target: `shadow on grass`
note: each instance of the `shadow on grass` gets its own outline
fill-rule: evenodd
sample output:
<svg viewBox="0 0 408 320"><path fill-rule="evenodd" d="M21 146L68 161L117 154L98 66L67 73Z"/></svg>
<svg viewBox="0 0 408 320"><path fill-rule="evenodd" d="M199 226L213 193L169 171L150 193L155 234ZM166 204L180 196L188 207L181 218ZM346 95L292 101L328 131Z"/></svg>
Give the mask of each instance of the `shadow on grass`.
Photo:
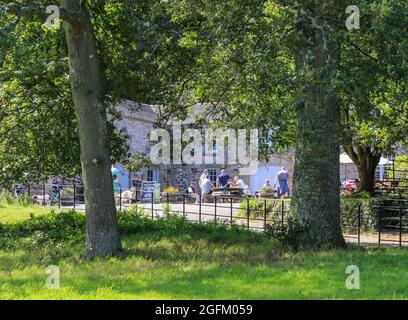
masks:
<svg viewBox="0 0 408 320"><path fill-rule="evenodd" d="M224 263L194 260L186 261L163 257L157 260L133 256L123 259L98 259L91 262L61 265L61 292L45 289L46 276L42 268L14 270L9 278L1 271L0 285L7 285L8 290L13 290L14 294L21 297L35 297L40 294L44 298L90 298L113 299L125 298L148 299L356 299L387 299L408 297L408 277L406 277L406 266L408 262L408 254L406 250L353 250L324 252L311 255L293 264L281 261L273 264ZM347 275L345 271L349 264L358 265L361 273L361 290L347 290L345 286Z"/></svg>

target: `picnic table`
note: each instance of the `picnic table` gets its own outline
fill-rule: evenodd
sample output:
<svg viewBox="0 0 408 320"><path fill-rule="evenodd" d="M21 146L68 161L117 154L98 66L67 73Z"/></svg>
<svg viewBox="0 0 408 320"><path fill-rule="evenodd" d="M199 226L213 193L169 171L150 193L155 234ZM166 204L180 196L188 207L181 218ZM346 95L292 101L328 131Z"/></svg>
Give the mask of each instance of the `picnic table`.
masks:
<svg viewBox="0 0 408 320"><path fill-rule="evenodd" d="M217 196L217 198L219 198L223 201L225 201L225 199L230 199L228 198L236 197L240 198L243 194L244 189L240 188L228 187L214 187L216 188L212 188L212 196Z"/></svg>

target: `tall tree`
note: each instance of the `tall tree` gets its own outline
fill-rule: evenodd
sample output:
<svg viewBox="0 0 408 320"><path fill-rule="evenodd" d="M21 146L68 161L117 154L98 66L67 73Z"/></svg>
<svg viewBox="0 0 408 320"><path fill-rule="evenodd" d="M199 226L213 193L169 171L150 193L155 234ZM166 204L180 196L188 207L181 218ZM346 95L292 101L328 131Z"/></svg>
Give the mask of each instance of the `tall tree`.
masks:
<svg viewBox="0 0 408 320"><path fill-rule="evenodd" d="M361 0L354 3L359 7L361 15L360 30L354 30L344 33L341 49L341 58L339 90L341 99L343 132L342 145L344 149L356 165L361 182L359 191L365 191L372 194L374 190L376 168L382 155L391 153L401 143L406 143L408 127L406 119L408 96L408 63L406 56L408 49L408 41L403 35L408 32L408 2L404 0L380 1L367 1Z"/></svg>
<svg viewBox="0 0 408 320"><path fill-rule="evenodd" d="M65 38L68 55L71 89L73 104L77 120L83 181L85 186L86 212L86 255L91 258L116 253L121 250L121 243L116 218L116 211L110 167L110 157L111 153L106 111L105 96L94 34L90 16L85 2L78 0L62 0L60 4L61 17L64 22ZM9 2L6 6L7 12L35 19L46 16L44 3L40 1L32 3Z"/></svg>
<svg viewBox="0 0 408 320"><path fill-rule="evenodd" d="M340 53L338 39L334 36L336 31L323 17L331 15L342 8L335 5L335 1L325 1L323 5L318 1L302 1L298 9L296 24L298 39L295 48L298 85L296 113L297 118L296 153L294 179L294 188L292 205L295 211L299 230L296 236L299 245L308 247L341 246L345 244L340 226L339 171L340 108L339 99L336 87L333 83L339 66Z"/></svg>
<svg viewBox="0 0 408 320"><path fill-rule="evenodd" d="M70 72L70 80L75 112L78 120L78 128L81 150L81 156L82 174L85 188L86 210L86 234L87 254L91 257L115 253L121 250L121 245L116 217L116 211L110 167L110 148L108 134L106 111L97 49L94 35L88 11L85 4L80 0L61 0L61 6L73 19L64 22L64 26L68 52Z"/></svg>
<svg viewBox="0 0 408 320"><path fill-rule="evenodd" d="M290 121L284 121L292 116L296 116L296 158L294 178L295 184L292 202L298 228L295 229L298 245L307 247L344 246L340 223L339 174L340 104L335 82L339 67L340 50L337 26L330 22L331 19L345 23L345 3L337 1L279 1L203 1L198 4L185 0L173 4L174 20L198 15L202 32L197 31L189 44L199 48L201 53L196 65L196 76L186 88L193 88L192 94L196 102L213 105L213 115L222 120L227 119L226 125L260 126L263 130L269 128L269 136L278 137L294 128ZM283 144L292 139L280 139Z"/></svg>

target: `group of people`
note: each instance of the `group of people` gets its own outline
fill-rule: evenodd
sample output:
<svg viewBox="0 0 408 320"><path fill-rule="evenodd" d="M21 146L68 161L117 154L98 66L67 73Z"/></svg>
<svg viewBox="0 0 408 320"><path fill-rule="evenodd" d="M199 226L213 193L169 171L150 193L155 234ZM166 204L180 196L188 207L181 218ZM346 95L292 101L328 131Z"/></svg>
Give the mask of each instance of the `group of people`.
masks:
<svg viewBox="0 0 408 320"><path fill-rule="evenodd" d="M238 176L231 178L223 168L218 176L217 176L215 185L211 179L207 169L205 169L199 178L198 185L193 180L187 190L189 195L196 198L196 203L198 203L201 196L201 201L212 194L214 188L225 189L229 189L231 195L253 195L248 185ZM273 186L273 190L277 186L277 197L283 198L290 195L290 191L288 182L289 178L289 174L286 168L282 167L275 178L275 182ZM111 171L114 189L115 193L120 191L120 180L119 182L120 173L116 166L112 165ZM268 187L272 188L269 178L264 183L264 188ZM235 191L230 189L238 189Z"/></svg>
<svg viewBox="0 0 408 320"><path fill-rule="evenodd" d="M282 167L280 171L278 173L275 179L275 181L273 187L271 186L270 181L269 179L265 180L263 187L264 188L271 188L275 189L277 185L277 196L280 198L290 197L290 190L288 181L289 179L289 174L286 168L287 167Z"/></svg>
<svg viewBox="0 0 408 320"><path fill-rule="evenodd" d="M251 195L251 191L249 188L239 176L235 176L232 180L223 168L220 173L217 177L215 185L211 180L208 170L205 169L201 175L199 179L198 185L193 181L190 185L188 189L188 193L192 196L196 196L196 204L199 200L199 195L201 195L201 201L202 201L212 194L215 187L222 189L229 188L233 189L236 188L237 192L235 193L242 194L240 193ZM231 191L231 194L234 194L234 191Z"/></svg>

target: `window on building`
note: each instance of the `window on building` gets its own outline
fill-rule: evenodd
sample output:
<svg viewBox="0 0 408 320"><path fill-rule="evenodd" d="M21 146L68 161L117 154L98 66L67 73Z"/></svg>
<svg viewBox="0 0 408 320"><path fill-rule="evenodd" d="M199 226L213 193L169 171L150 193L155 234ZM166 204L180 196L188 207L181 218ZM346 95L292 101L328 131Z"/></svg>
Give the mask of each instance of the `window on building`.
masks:
<svg viewBox="0 0 408 320"><path fill-rule="evenodd" d="M147 181L153 181L153 170L149 170L151 169L147 170Z"/></svg>
<svg viewBox="0 0 408 320"><path fill-rule="evenodd" d="M209 169L208 171L210 178L210 179L215 185L217 178L217 169Z"/></svg>
<svg viewBox="0 0 408 320"><path fill-rule="evenodd" d="M212 139L214 140L208 144L206 144L206 147L205 152L207 155L216 154L218 153L217 141L216 139Z"/></svg>

